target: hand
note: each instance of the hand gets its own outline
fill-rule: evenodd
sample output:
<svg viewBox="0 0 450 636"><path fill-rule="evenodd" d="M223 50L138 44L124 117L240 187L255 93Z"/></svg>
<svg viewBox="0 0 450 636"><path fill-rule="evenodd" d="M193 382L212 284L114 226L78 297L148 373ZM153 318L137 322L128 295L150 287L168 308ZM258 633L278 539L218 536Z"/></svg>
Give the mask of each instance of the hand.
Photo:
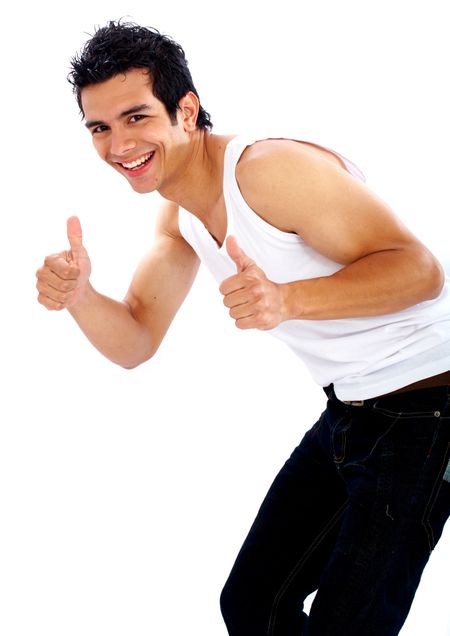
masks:
<svg viewBox="0 0 450 636"><path fill-rule="evenodd" d="M282 285L277 284L267 279L265 274L242 250L234 237L228 237L226 245L227 251L237 268L237 274L223 281L219 289L224 297L224 305L230 309L229 314L235 321L236 326L241 329L256 328L262 330L268 330L274 328L282 321L287 319Z"/></svg>
<svg viewBox="0 0 450 636"><path fill-rule="evenodd" d="M70 217L67 222L67 235L70 246L70 250L47 256L42 267L36 273L37 279L38 301L49 310L59 310L73 306L82 296L86 289L91 271L91 265L88 254L82 243L82 232L80 222L77 217Z"/></svg>

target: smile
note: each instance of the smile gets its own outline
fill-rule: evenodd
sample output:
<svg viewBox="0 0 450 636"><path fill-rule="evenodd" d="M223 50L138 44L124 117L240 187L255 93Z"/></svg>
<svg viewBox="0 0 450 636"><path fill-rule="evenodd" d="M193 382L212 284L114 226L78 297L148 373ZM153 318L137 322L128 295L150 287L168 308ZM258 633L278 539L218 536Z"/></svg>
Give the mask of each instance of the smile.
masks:
<svg viewBox="0 0 450 636"><path fill-rule="evenodd" d="M133 161L129 162L124 162L120 164L123 167L128 170L136 170L138 169L148 162L153 157L154 153L154 151L151 152Z"/></svg>

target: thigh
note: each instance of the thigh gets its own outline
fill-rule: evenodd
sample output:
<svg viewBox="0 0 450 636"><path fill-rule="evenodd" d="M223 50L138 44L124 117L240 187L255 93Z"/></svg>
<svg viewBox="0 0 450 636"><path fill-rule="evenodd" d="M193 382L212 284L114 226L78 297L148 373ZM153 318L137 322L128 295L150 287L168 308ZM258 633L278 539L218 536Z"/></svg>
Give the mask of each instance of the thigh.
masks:
<svg viewBox="0 0 450 636"><path fill-rule="evenodd" d="M321 571L328 559L338 532L339 522L347 503L347 497L344 484L337 471L330 453L329 413L325 412L315 426L309 431L278 474L267 494L237 558L223 593L235 606L239 606L241 630L234 633L257 634L261 633L276 634L293 633L302 620L302 600L317 587Z"/></svg>
<svg viewBox="0 0 450 636"><path fill-rule="evenodd" d="M311 610L307 633L311 636L339 636L343 633L349 636L394 636L398 633L406 618L429 555L439 538L450 511L450 485L446 479L450 442L450 399L444 390L428 390L383 398L366 407L348 407L350 417L345 426L334 430L333 443L337 464L349 494L349 505L344 514L335 548L323 573L318 592Z"/></svg>

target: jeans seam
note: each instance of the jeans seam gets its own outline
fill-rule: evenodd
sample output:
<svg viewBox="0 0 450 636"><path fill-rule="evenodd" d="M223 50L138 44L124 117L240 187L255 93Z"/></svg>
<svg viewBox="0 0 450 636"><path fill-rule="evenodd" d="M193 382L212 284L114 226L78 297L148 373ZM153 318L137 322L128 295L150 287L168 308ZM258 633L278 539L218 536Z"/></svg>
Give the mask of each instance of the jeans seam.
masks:
<svg viewBox="0 0 450 636"><path fill-rule="evenodd" d="M430 555L436 544L434 537L434 533L430 521L430 515L434 504L436 500L443 481L442 475L449 460L449 455L450 443L449 443L440 468L439 472L423 514L422 519L422 525L426 534Z"/></svg>
<svg viewBox="0 0 450 636"><path fill-rule="evenodd" d="M332 450L333 456L333 460L335 464L341 464L344 460L346 455L347 437L347 432L352 423L352 419L347 412L346 415L340 418L339 422L345 421L346 419L347 423L338 434L335 430L338 427L333 427L329 433L330 447ZM336 436L339 435L341 439L341 445L340 454L338 455L336 451L338 445L336 442Z"/></svg>
<svg viewBox="0 0 450 636"><path fill-rule="evenodd" d="M413 419L428 419L435 416L435 412L431 411L407 412L398 412L392 411L374 406L373 409L376 414L383 415L390 418Z"/></svg>
<svg viewBox="0 0 450 636"><path fill-rule="evenodd" d="M282 584L274 599L268 625L267 632L268 636L274 636L274 632L278 609L281 599L292 583L307 559L334 526L342 515L345 510L348 506L348 499L336 512L320 533L295 565Z"/></svg>

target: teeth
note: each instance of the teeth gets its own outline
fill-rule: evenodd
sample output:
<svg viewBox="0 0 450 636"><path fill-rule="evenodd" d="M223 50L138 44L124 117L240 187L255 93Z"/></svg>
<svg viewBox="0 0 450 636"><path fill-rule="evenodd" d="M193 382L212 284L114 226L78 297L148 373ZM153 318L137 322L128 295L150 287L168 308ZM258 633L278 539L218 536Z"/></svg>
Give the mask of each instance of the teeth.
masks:
<svg viewBox="0 0 450 636"><path fill-rule="evenodd" d="M122 163L122 166L128 169L132 169L137 167L139 166L149 159L153 154L153 152L150 153L132 162L126 163Z"/></svg>

